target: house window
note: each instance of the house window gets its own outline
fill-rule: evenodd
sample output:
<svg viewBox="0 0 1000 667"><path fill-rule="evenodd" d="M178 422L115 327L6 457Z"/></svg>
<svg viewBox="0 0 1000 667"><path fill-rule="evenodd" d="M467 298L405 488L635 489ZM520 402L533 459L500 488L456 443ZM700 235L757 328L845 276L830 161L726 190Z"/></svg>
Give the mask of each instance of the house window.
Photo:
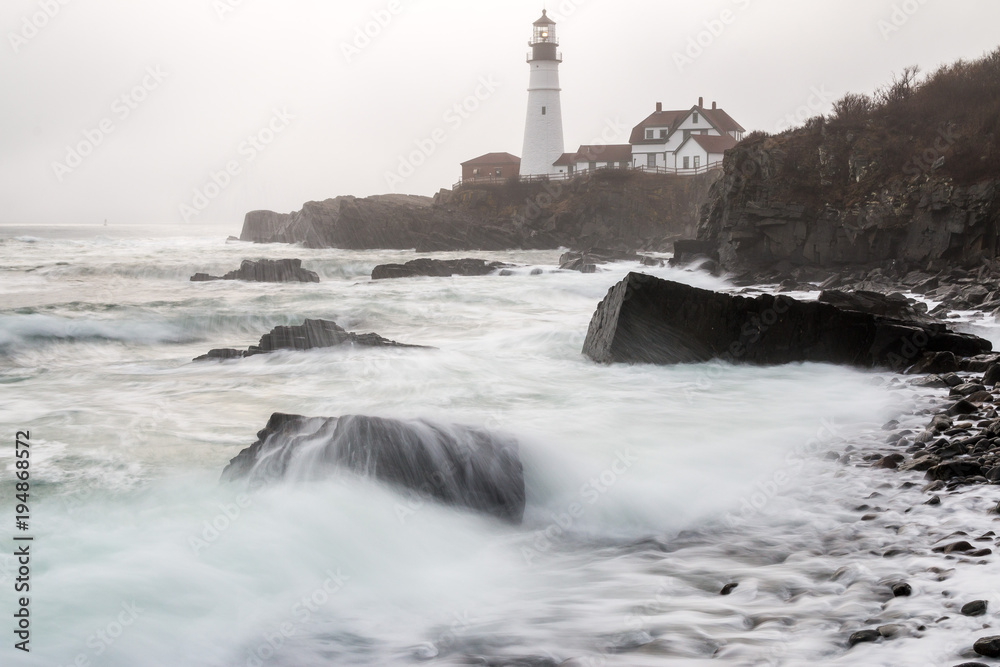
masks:
<svg viewBox="0 0 1000 667"><path fill-rule="evenodd" d="M684 157L683 160L683 168L685 169L689 169L690 167L690 157Z"/></svg>
<svg viewBox="0 0 1000 667"><path fill-rule="evenodd" d="M499 177L502 176L502 168L497 168L495 171L495 176Z"/></svg>
<svg viewBox="0 0 1000 667"><path fill-rule="evenodd" d="M667 137L667 130L660 130L659 134L659 138L662 139L666 139Z"/></svg>
<svg viewBox="0 0 1000 667"><path fill-rule="evenodd" d="M544 105L542 108L542 116L547 115L547 109Z"/></svg>
<svg viewBox="0 0 1000 667"><path fill-rule="evenodd" d="M591 161L588 165L588 169L591 170L596 170L597 168L597 162Z"/></svg>
<svg viewBox="0 0 1000 667"><path fill-rule="evenodd" d="M694 124L698 124L699 122L699 113L695 112L693 115L693 122Z"/></svg>
<svg viewBox="0 0 1000 667"><path fill-rule="evenodd" d="M695 169L701 168L700 167L700 156L694 156L693 160L694 160L693 164Z"/></svg>
<svg viewBox="0 0 1000 667"><path fill-rule="evenodd" d="M684 139L685 141L689 139L692 134L692 130L684 130L683 133Z"/></svg>
<svg viewBox="0 0 1000 667"><path fill-rule="evenodd" d="M628 163L624 161L619 163L619 168L622 169L627 169L628 167Z"/></svg>
<svg viewBox="0 0 1000 667"><path fill-rule="evenodd" d="M472 174L473 172L473 176L478 176L480 172L479 168L474 168Z"/></svg>
<svg viewBox="0 0 1000 667"><path fill-rule="evenodd" d="M650 129L646 130L646 139L653 139L654 137L654 130Z"/></svg>
<svg viewBox="0 0 1000 667"><path fill-rule="evenodd" d="M651 168L655 168L657 165L656 154L647 154L647 167Z"/></svg>

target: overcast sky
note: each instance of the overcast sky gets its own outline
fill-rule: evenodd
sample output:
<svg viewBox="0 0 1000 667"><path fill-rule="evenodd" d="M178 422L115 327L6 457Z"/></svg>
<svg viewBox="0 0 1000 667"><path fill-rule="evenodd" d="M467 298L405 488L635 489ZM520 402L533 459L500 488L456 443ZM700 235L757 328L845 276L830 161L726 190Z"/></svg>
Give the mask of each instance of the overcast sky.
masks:
<svg viewBox="0 0 1000 667"><path fill-rule="evenodd" d="M297 210L303 202L348 194L363 196L387 192L430 194L460 179L460 162L493 150L520 154L527 93L527 41L542 0L4 0L0 9L0 91L0 224L171 223L232 223L236 233L248 209ZM616 0L548 0L548 11L557 22L564 62L561 68L566 150L602 137L626 144L629 130L663 102L666 108L690 108L701 96L716 101L747 129L777 130L791 117L827 112L834 99L849 91L870 91L914 63L926 70L960 58L976 58L1000 44L1000 4L994 0Z"/></svg>

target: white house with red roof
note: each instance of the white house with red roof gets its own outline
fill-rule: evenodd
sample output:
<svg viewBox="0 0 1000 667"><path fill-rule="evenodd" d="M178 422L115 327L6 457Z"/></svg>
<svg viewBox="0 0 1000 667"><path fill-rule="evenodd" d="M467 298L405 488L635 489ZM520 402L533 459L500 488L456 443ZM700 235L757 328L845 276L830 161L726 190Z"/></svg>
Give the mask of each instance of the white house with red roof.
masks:
<svg viewBox="0 0 1000 667"><path fill-rule="evenodd" d="M711 108L704 108L704 99L700 98L697 105L689 109L664 111L662 103L657 103L656 111L634 128L630 138L632 157L632 166L637 168L675 170L700 170L721 162L725 151L735 146L743 137L746 130L713 101Z"/></svg>

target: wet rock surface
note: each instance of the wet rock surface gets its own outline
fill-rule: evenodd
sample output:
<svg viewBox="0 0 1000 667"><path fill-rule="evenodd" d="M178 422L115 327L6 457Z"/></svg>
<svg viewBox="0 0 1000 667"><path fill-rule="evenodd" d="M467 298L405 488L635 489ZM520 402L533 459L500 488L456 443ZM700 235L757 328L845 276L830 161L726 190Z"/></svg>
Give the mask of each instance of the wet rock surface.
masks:
<svg viewBox="0 0 1000 667"><path fill-rule="evenodd" d="M973 648L977 654L992 658L1000 658L1000 636L991 636L980 639L975 643Z"/></svg>
<svg viewBox="0 0 1000 667"><path fill-rule="evenodd" d="M247 480L254 485L280 480L321 479L335 469L347 470L445 504L470 509L519 524L524 511L525 489L518 443L510 437L459 425L438 424L422 420L398 420L367 416L345 416L337 418L315 418L275 413L257 436L257 441L237 455L222 472L223 481Z"/></svg>
<svg viewBox="0 0 1000 667"><path fill-rule="evenodd" d="M360 334L348 332L332 321L306 319L302 325L276 327L262 337L257 345L244 350L230 348L214 349L204 355L197 357L193 361L223 360L236 359L283 350L307 350L345 345L374 347L393 347L418 348L422 346L407 345L386 339L373 333Z"/></svg>
<svg viewBox="0 0 1000 667"><path fill-rule="evenodd" d="M287 259L273 260L263 259L261 260L243 260L240 269L232 271L221 277L217 277L202 273L198 273L191 277L191 282L203 282L221 280L234 280L254 282L269 282L273 283L290 282L309 282L316 283L320 282L319 274L302 268L302 259Z"/></svg>
<svg viewBox="0 0 1000 667"><path fill-rule="evenodd" d="M666 264L663 260L646 255L630 252L617 251L603 248L591 248L584 251L572 251L565 253L560 257L559 266L561 270L578 271L582 273L596 273L597 266L615 262L639 262L646 266L661 267Z"/></svg>
<svg viewBox="0 0 1000 667"><path fill-rule="evenodd" d="M372 279L377 280L416 277L485 276L504 269L511 269L513 265L501 262L491 262L480 259L439 260L435 259L421 258L401 264L393 264L379 265L373 270Z"/></svg>

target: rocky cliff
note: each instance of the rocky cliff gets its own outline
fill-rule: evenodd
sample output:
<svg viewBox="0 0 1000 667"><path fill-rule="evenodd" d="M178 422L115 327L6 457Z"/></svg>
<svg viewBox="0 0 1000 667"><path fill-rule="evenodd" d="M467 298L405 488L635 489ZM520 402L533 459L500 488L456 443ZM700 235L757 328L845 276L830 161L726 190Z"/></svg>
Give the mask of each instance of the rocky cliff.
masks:
<svg viewBox="0 0 1000 667"><path fill-rule="evenodd" d="M392 248L424 251L580 248L600 247L622 250L667 250L675 238L693 235L700 211L719 172L690 177L681 177L609 170L567 181L462 185L454 191L443 190L433 198L402 195L387 195L364 198L344 197L306 204L301 211L286 214L258 210L247 214L241 237L243 241L296 243L315 248L332 247L352 249Z"/></svg>
<svg viewBox="0 0 1000 667"><path fill-rule="evenodd" d="M865 138L816 122L796 133L775 137L757 137L736 147L726 157L723 176L714 187L697 235L700 241L712 243L724 268L735 271L786 271L791 267L818 267L835 270L848 266L877 266L896 261L902 273L908 269L940 270L948 266L974 266L998 256L1000 225L1000 177L964 184L937 170L909 174L902 172L879 183L864 183L866 172L878 169L879 151L862 148Z"/></svg>
<svg viewBox="0 0 1000 667"><path fill-rule="evenodd" d="M812 119L805 127L776 136L754 133L726 155L723 178L715 185L699 227L698 240L716 251L724 268L737 272L782 275L799 266L805 274L810 269L876 268L902 275L908 270L939 271L949 267L978 268L1000 252L1000 52L996 51L976 61L962 61L942 68L920 80L917 68L909 68L873 95L849 94L835 104L832 115Z"/></svg>

